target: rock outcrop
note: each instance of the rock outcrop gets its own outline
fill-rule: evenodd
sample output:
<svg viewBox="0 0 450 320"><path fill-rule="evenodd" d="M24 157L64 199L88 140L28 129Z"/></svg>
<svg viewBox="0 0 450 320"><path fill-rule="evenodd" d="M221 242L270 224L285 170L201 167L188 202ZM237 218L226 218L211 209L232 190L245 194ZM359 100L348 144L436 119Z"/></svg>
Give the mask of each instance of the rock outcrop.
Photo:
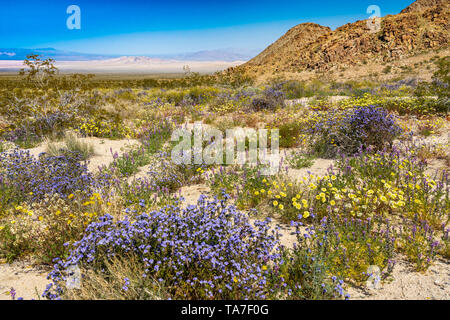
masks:
<svg viewBox="0 0 450 320"><path fill-rule="evenodd" d="M428 50L436 50L448 47L450 35L450 5L448 0L418 0L396 15L389 15L374 21L365 20L347 24L340 27L333 31L330 28L311 23L300 24L290 30L256 57L236 69L256 76L264 74L283 72L295 73L305 71L320 71L324 72L334 69L343 68L369 62L384 63L409 57Z"/></svg>

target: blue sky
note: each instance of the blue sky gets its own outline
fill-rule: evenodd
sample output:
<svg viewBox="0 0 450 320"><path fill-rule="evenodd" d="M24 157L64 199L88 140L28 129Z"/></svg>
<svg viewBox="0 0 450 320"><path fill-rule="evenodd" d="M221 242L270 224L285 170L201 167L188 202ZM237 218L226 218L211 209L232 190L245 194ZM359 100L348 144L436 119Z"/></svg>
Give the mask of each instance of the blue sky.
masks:
<svg viewBox="0 0 450 320"><path fill-rule="evenodd" d="M0 0L0 48L41 48L52 47L57 49L87 53L135 55L158 54L166 54L228 48L234 48L251 51L265 48L292 27L302 22L313 22L328 26L333 29L346 23L369 18L366 10L369 5L379 5L382 15L397 14L414 0L337 0L305 1L269 0L187 1L87 0L56 1L40 0ZM69 16L66 12L67 6L74 4L81 8L81 30L69 30L66 26L66 21Z"/></svg>

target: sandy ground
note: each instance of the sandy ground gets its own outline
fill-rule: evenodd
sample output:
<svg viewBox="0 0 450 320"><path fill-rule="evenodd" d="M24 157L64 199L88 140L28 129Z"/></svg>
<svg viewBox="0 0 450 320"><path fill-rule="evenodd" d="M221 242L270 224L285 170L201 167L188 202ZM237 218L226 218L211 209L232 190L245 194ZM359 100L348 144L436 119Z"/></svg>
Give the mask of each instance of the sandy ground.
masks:
<svg viewBox="0 0 450 320"><path fill-rule="evenodd" d="M348 289L351 299L378 300L446 300L450 299L450 264L441 261L437 261L428 269L426 273L422 273L411 271L411 265L401 259L395 266L391 277L393 281L383 283L379 289L362 289L352 288Z"/></svg>
<svg viewBox="0 0 450 320"><path fill-rule="evenodd" d="M11 288L14 288L16 292L16 298L21 297L27 300L35 299L39 299L49 281L46 279L49 269L39 266L31 266L29 262L22 261L18 261L11 264L5 264L7 263L0 264L0 300L11 300L10 292Z"/></svg>
<svg viewBox="0 0 450 320"><path fill-rule="evenodd" d="M318 158L320 159L316 159L314 163L311 167L307 168L298 169L292 168L288 168L288 172L287 173L290 178L294 180L298 180L304 178L302 177L307 177L310 175L319 176L323 176L327 174L328 173L328 169L335 163L335 161L330 159L322 159Z"/></svg>
<svg viewBox="0 0 450 320"><path fill-rule="evenodd" d="M89 157L88 169L93 172L103 165L107 166L113 162L113 153L117 152L120 155L126 151L127 147L141 143L140 142L132 139L114 140L104 139L93 137L89 137L87 138L81 138L79 139L90 144L94 147L95 153L90 159ZM37 156L41 153L46 151L46 144L45 142L38 146L34 148L28 149L32 155Z"/></svg>
<svg viewBox="0 0 450 320"><path fill-rule="evenodd" d="M188 205L196 205L199 198L202 194L205 195L209 195L210 191L209 187L205 184L197 184L195 185L187 186L183 186L181 189L181 194L184 198L185 199L182 205L185 209Z"/></svg>

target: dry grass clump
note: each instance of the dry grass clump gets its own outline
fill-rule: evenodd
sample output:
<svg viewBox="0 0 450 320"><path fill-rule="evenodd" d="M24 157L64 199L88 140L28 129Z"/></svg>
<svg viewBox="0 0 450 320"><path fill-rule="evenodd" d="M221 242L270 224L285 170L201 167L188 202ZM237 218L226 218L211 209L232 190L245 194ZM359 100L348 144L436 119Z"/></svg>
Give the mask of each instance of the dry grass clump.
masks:
<svg viewBox="0 0 450 320"><path fill-rule="evenodd" d="M67 153L67 151L79 153L82 157L83 160L86 160L95 154L93 146L87 142L83 141L75 132L70 131L66 132L62 142L48 142L47 144L46 151L49 155L54 156L59 156L63 155Z"/></svg>
<svg viewBox="0 0 450 320"><path fill-rule="evenodd" d="M75 300L158 300L167 299L168 297L163 288L156 279L141 277L144 272L144 267L142 263L139 263L137 257L131 254L124 257L113 257L110 261L106 261L103 271L96 271L88 269L81 269L82 279L79 288L65 290L65 294L64 299Z"/></svg>

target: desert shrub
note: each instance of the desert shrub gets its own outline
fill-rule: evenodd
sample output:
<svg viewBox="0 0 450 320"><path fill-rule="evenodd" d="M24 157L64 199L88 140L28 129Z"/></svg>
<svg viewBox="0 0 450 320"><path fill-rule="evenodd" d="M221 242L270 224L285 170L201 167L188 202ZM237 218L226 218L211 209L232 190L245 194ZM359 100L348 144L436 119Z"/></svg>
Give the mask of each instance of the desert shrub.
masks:
<svg viewBox="0 0 450 320"><path fill-rule="evenodd" d="M433 82L434 90L440 98L445 99L447 103L448 108L448 100L450 93L450 77L449 73L450 69L450 57L447 56L440 59L435 62L437 69L433 75Z"/></svg>
<svg viewBox="0 0 450 320"><path fill-rule="evenodd" d="M42 200L46 194L56 194L67 195L77 190L89 190L93 182L92 176L88 171L86 164L80 163L81 158L78 153L68 152L67 155L54 157L48 156L44 153L39 155L37 159L27 151L15 149L0 154L0 175L3 183L9 186L15 193L24 195L25 198L31 200Z"/></svg>
<svg viewBox="0 0 450 320"><path fill-rule="evenodd" d="M417 271L424 271L431 265L438 251L440 245L439 241L434 238L435 231L427 222L426 220L418 220L417 216L411 221L404 220L402 224L401 229L398 246L400 251L407 256L410 261L413 262Z"/></svg>
<svg viewBox="0 0 450 320"><path fill-rule="evenodd" d="M87 225L92 221L96 221L97 217L110 208L102 199L100 195L96 193L90 196L80 191L68 196L62 196L55 194L30 205L23 204L15 207L9 214L8 219L4 219L5 224L0 232L0 239L3 246L1 252L9 261L31 253L38 263L51 264L54 258L67 256L68 250L67 244L80 239Z"/></svg>
<svg viewBox="0 0 450 320"><path fill-rule="evenodd" d="M391 73L392 69L392 66L387 66L383 69L383 73L387 74Z"/></svg>
<svg viewBox="0 0 450 320"><path fill-rule="evenodd" d="M9 141L22 148L27 149L32 148L39 144L42 140L42 137L37 136L34 132L30 131L26 128L19 128L8 132L3 136L5 140Z"/></svg>
<svg viewBox="0 0 450 320"><path fill-rule="evenodd" d="M130 137L132 136L132 132L130 128L124 125L123 120L118 118L110 120L99 119L95 118L96 119L83 119L81 124L77 131L80 135L85 137L88 136L108 138L117 139L119 138Z"/></svg>
<svg viewBox="0 0 450 320"><path fill-rule="evenodd" d="M361 204L366 204L366 212L390 213L397 212L404 217L412 219L417 215L419 221L425 221L438 230L442 224L448 223L449 197L449 190L447 184L447 175L445 174L435 180L425 174L426 165L415 157L414 149L404 149L403 154L396 150L389 152L379 152L373 155L364 154L354 158L342 160L337 163L337 167L343 172L341 181L349 188L365 191L365 196L360 203L359 210L363 209ZM360 188L354 188L359 184Z"/></svg>
<svg viewBox="0 0 450 320"><path fill-rule="evenodd" d="M165 142L169 139L174 128L175 124L169 120L164 119L164 120L158 122L147 126L143 127L138 136L140 140L145 147L147 153L151 153L152 154L161 151L162 148Z"/></svg>
<svg viewBox="0 0 450 320"><path fill-rule="evenodd" d="M119 173L123 176L130 176L138 171L140 167L147 165L154 159L153 155L162 151L164 144L170 137L173 127L171 122L164 121L156 125L143 127L139 135L140 141L142 142L142 146L136 147L132 147L126 152L120 156L119 156L117 152L113 153L114 162L110 166L118 169Z"/></svg>
<svg viewBox="0 0 450 320"><path fill-rule="evenodd" d="M165 189L171 192L175 191L181 187L181 186L196 183L200 183L202 179L202 175L207 167L205 164L195 164L194 159L194 151L192 155L191 163L186 164L184 163L177 164L173 162L169 152L161 152L157 154L159 159L159 163L153 167L147 174L148 179L150 184L157 187Z"/></svg>
<svg viewBox="0 0 450 320"><path fill-rule="evenodd" d="M340 216L329 216L322 219L318 227L314 228L314 235L305 239L308 245L311 250L323 251L326 255L324 259L331 273L341 278L350 280L359 285L367 281L369 276L367 273L369 266L374 265L378 266L384 273L382 277L383 278L392 272L396 236L389 222L381 221L379 217L374 218L362 219L348 218Z"/></svg>
<svg viewBox="0 0 450 320"><path fill-rule="evenodd" d="M430 98L426 97L419 97L417 98L391 99L385 100L380 100L379 106L384 108L388 110L396 112L401 115L410 114L423 115L446 114L449 109L449 104L448 100Z"/></svg>
<svg viewBox="0 0 450 320"><path fill-rule="evenodd" d="M19 75L24 77L24 80L28 82L30 85L34 85L38 87L44 87L51 83L54 77L58 70L54 65L55 60L50 58L43 60L41 55L33 54L29 54L24 61L24 65L28 67L28 69L22 68L19 73Z"/></svg>
<svg viewBox="0 0 450 320"><path fill-rule="evenodd" d="M144 272L140 277L151 280L147 284L155 283L150 288L159 283L172 299L222 299L263 298L269 293L265 285L268 272L259 266L267 266L276 258L272 252L277 242L276 238L268 233L268 221L256 223L254 228L250 223L247 216L226 205L224 201L207 202L201 197L197 206L191 206L182 211L174 207L167 207L160 210L142 214L135 217L115 222L109 214L100 218L100 222L93 223L87 227L85 237L73 245L70 256L66 259L57 261L54 270L49 274L54 283L46 289L45 296L53 299L65 295L64 283L67 277L67 268L72 265L77 265L82 269L98 271L105 267L112 257L120 258L133 253L139 260L135 262L143 266Z"/></svg>
<svg viewBox="0 0 450 320"><path fill-rule="evenodd" d="M437 240L437 235L441 233L445 234L445 227L449 221L449 191L446 172L434 180L425 174L426 165L416 158L414 149L408 147L401 150L395 148L389 152L367 152L351 157L343 157L336 162L336 169L330 170L327 175L316 177L312 175L304 178L297 183L289 183L287 178L267 184L265 200L273 212L284 221L299 221L316 225L316 219L326 218L343 228L336 231L350 237L355 245L357 241L347 232L356 232L352 226L343 222L356 219L377 221L377 227L383 225L387 227L389 223L381 219L404 220L400 225L404 230L390 228L391 237L395 238L395 250L403 252L419 271L428 267L437 252L445 249L445 243L441 244ZM378 236L383 233L377 231Z"/></svg>
<svg viewBox="0 0 450 320"><path fill-rule="evenodd" d="M422 105L425 112L422 113L429 114L436 114L445 115L449 112L450 108L450 101L447 95L442 97L438 97L438 99L420 99L419 98L418 103L421 107Z"/></svg>
<svg viewBox="0 0 450 320"><path fill-rule="evenodd" d="M394 139L400 134L401 128L397 125L393 116L388 114L384 109L378 107L370 106L368 107L357 107L345 110L342 114L332 114L327 118L322 120L315 124L313 131L315 138L313 148L318 155L328 157L334 157L339 153L343 153L349 155L355 154L359 151L371 148L378 150L391 146Z"/></svg>
<svg viewBox="0 0 450 320"><path fill-rule="evenodd" d="M243 166L242 168L236 167L232 167L228 169L221 167L217 170L212 170L211 174L208 178L208 182L214 195L220 197L224 192L234 198L239 209L250 208L254 208L264 199L268 181L270 178L261 174L261 168L259 167Z"/></svg>
<svg viewBox="0 0 450 320"><path fill-rule="evenodd" d="M263 91L261 95L254 97L251 102L251 106L253 110L258 111L262 111L267 110L272 111L280 107L284 107L284 102L285 96L283 92L276 87L266 87Z"/></svg>
<svg viewBox="0 0 450 320"><path fill-rule="evenodd" d="M292 167L296 169L307 168L312 166L314 162L314 157L310 155L308 155L303 152L301 152L297 151L289 155L286 160L289 164Z"/></svg>
<svg viewBox="0 0 450 320"><path fill-rule="evenodd" d="M172 193L173 189L166 187L161 187L151 182L151 181L148 177L135 179L129 182L120 183L117 189L127 207L135 207L135 210L144 208L149 209L154 209L170 205L176 205L180 200L176 194Z"/></svg>
<svg viewBox="0 0 450 320"><path fill-rule="evenodd" d="M56 156L60 156L64 155L68 153L78 153L82 160L86 160L94 154L94 149L92 145L79 139L77 135L73 132L66 132L63 141L63 145L56 143L49 142L47 145L47 151L46 149L47 154L54 157Z"/></svg>
<svg viewBox="0 0 450 320"><path fill-rule="evenodd" d="M112 153L114 160L110 166L117 169L121 176L127 177L130 176L138 171L139 167L143 166L149 163L150 159L150 154L147 153L145 147L141 146L136 148L132 146L128 151L124 152L120 157L117 152Z"/></svg>
<svg viewBox="0 0 450 320"><path fill-rule="evenodd" d="M293 81L287 81L282 84L282 90L285 94L287 99L293 99L313 96L315 93L310 90L305 82Z"/></svg>
<svg viewBox="0 0 450 320"><path fill-rule="evenodd" d="M327 266L325 258L327 253L322 250L311 250L311 247L303 246L297 246L291 251L283 251L283 259L284 263L277 270L277 274L286 284L281 290L284 294L283 298L292 299L324 300L325 299L341 299L345 296L347 300L350 296L344 292L344 284L343 280L338 278L330 273L330 268Z"/></svg>
<svg viewBox="0 0 450 320"><path fill-rule="evenodd" d="M136 97L132 89L128 88L127 89L123 89L115 90L114 93L119 99L125 100L133 102L136 100Z"/></svg>
<svg viewBox="0 0 450 320"><path fill-rule="evenodd" d="M300 122L294 121L289 121L291 122L286 122L281 124L278 126L279 134L279 146L285 148L291 148L296 146L299 142L299 137L302 131L302 126Z"/></svg>
<svg viewBox="0 0 450 320"><path fill-rule="evenodd" d="M391 273L394 264L393 257L395 246L395 236L392 232L389 225L385 227L370 219L365 220L345 218L339 216L323 218L317 225L306 228L304 232L300 232L300 228L304 228L301 222L291 223L296 227L299 246L295 246L290 256L287 256L296 261L297 268L289 268L285 276L302 279L316 277L315 281L308 281L317 285L309 288L316 293L343 295L343 281L337 278L345 279L358 285L362 285L372 275L368 273L369 266L376 265L382 270L380 281Z"/></svg>
<svg viewBox="0 0 450 320"><path fill-rule="evenodd" d="M168 102L176 105L180 104L184 97L185 93L185 92L178 90L169 90L171 91L164 92L162 96L163 99Z"/></svg>
<svg viewBox="0 0 450 320"><path fill-rule="evenodd" d="M66 127L73 123L73 116L65 112L56 111L41 115L35 115L31 117L27 117L23 118L16 124L12 130L4 134L5 139L26 148L32 147L41 141L43 136L50 135L57 137L62 135Z"/></svg>
<svg viewBox="0 0 450 320"><path fill-rule="evenodd" d="M354 96L351 98L340 101L338 105L342 108L352 108L355 106L366 107L371 106L375 106L383 108L391 112L394 112L400 115L409 115L407 114L422 115L445 114L449 111L448 101L425 96L427 94L432 94L432 92L427 92L419 94L416 92L420 89L415 90L416 97L397 97L398 95L402 96L404 93L397 93L395 97L386 97L385 91L383 91L377 95L367 92L360 96Z"/></svg>
<svg viewBox="0 0 450 320"><path fill-rule="evenodd" d="M194 103L194 104L198 104L207 103L218 94L219 90L217 88L211 87L191 87L187 92L184 97L184 99L188 99Z"/></svg>
<svg viewBox="0 0 450 320"><path fill-rule="evenodd" d="M33 122L26 126L32 129L36 135L41 136L51 134L55 135L56 134L62 134L65 128L72 123L73 119L73 115L65 112L60 111L57 111L44 115L39 116L34 118Z"/></svg>
<svg viewBox="0 0 450 320"><path fill-rule="evenodd" d="M269 100L263 97L255 97L252 101L252 107L253 109L258 111L263 110L272 110L276 108L276 105Z"/></svg>
<svg viewBox="0 0 450 320"><path fill-rule="evenodd" d="M180 188L183 184L183 177L177 171L177 167L166 154L162 154L162 160L158 168L152 168L152 170L147 173L148 179L151 185L157 187L167 190L171 192L175 191Z"/></svg>

